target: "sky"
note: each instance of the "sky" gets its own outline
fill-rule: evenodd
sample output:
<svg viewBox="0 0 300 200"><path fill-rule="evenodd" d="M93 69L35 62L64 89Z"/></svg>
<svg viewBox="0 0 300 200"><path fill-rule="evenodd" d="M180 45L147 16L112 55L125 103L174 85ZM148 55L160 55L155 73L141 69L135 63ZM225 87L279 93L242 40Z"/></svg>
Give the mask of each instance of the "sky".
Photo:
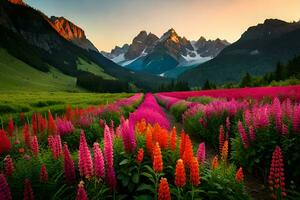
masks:
<svg viewBox="0 0 300 200"><path fill-rule="evenodd" d="M192 40L196 40L203 36L208 39L225 39L231 42L235 42L248 27L261 23L268 18L275 18L284 20L290 22L300 20L300 0L23 0L29 5L42 11L49 16L63 16L85 30L87 36L99 50L109 51L117 45L121 46L126 43L130 44L133 38L142 30L156 34L159 37L170 28L174 28L178 34Z"/></svg>

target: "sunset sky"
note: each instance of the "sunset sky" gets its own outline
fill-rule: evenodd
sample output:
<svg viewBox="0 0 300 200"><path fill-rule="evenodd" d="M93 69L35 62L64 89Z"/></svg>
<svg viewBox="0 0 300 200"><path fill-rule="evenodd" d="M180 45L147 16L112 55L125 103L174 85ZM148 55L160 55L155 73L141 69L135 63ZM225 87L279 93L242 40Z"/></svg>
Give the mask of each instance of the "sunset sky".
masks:
<svg viewBox="0 0 300 200"><path fill-rule="evenodd" d="M165 32L170 28L174 28L180 36L185 36L189 39L196 40L201 36L211 39L222 38L234 43L248 27L261 23L267 18L276 18L288 21L298 21L300 18L300 0L25 0L26 3L42 11L49 16L53 15L58 16L63 16L70 20L85 30L87 36L96 46L100 50L110 51L114 46L126 43L131 43L132 39L142 30L153 33L160 37Z"/></svg>

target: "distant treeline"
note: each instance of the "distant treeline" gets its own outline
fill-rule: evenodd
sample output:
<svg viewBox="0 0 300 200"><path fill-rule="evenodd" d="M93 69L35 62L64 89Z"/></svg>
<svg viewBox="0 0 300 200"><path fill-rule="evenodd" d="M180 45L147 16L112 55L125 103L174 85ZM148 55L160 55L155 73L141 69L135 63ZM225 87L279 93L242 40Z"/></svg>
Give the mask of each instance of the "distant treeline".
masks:
<svg viewBox="0 0 300 200"><path fill-rule="evenodd" d="M125 92L129 92L129 87L128 82L117 80L106 80L100 77L88 72L83 71L79 71L81 72L77 75L77 86L78 86L93 92L105 92L114 93Z"/></svg>
<svg viewBox="0 0 300 200"><path fill-rule="evenodd" d="M228 83L221 85L217 85L213 82L206 80L205 84L204 85L201 89L205 90L209 89L224 88L254 87L265 86L278 86L293 85L300 84L300 56L296 56L285 64L278 62L274 71L266 74L262 76L252 76L251 74L247 73L245 75L241 80L239 83Z"/></svg>
<svg viewBox="0 0 300 200"><path fill-rule="evenodd" d="M168 84L161 84L158 89L158 91L162 92L175 91L186 91L190 90L189 84L187 82L183 81L177 81L173 80Z"/></svg>

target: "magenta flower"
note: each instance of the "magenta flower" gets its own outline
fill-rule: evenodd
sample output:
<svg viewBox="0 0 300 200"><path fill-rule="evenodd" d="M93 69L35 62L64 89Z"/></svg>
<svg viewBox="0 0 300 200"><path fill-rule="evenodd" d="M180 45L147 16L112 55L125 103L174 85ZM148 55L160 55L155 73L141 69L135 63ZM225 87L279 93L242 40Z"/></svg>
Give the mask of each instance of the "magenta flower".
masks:
<svg viewBox="0 0 300 200"><path fill-rule="evenodd" d="M44 164L41 166L40 177L40 182L44 183L48 182L48 173L45 165Z"/></svg>
<svg viewBox="0 0 300 200"><path fill-rule="evenodd" d="M69 134L73 132L75 129L71 121L70 121L66 119L62 119L58 117L56 118L56 122L57 130L58 134L63 135Z"/></svg>
<svg viewBox="0 0 300 200"><path fill-rule="evenodd" d="M254 128L251 124L249 127L249 134L251 141L255 141L256 140L256 136L254 130Z"/></svg>
<svg viewBox="0 0 300 200"><path fill-rule="evenodd" d="M200 142L197 152L197 158L200 164L204 164L205 159L206 157L206 153L205 144L203 141L201 144Z"/></svg>
<svg viewBox="0 0 300 200"><path fill-rule="evenodd" d="M74 163L71 157L67 144L65 144L64 147L64 170L66 181L69 183L74 183L76 178Z"/></svg>
<svg viewBox="0 0 300 200"><path fill-rule="evenodd" d="M128 153L132 153L136 148L136 142L134 128L130 123L129 125L129 120L125 120L127 121L122 121L121 126L121 134L124 146L125 151Z"/></svg>
<svg viewBox="0 0 300 200"><path fill-rule="evenodd" d="M32 139L31 146L32 153L36 156L38 156L39 152L39 147L38 140L36 135L34 135Z"/></svg>
<svg viewBox="0 0 300 200"><path fill-rule="evenodd" d="M87 144L84 131L82 130L81 129L80 139L79 154L78 159L78 163L80 175L82 177L84 177L88 179L92 177L94 175L93 164L91 156L90 151Z"/></svg>
<svg viewBox="0 0 300 200"><path fill-rule="evenodd" d="M100 178L104 178L105 176L105 171L104 160L101 149L100 150L99 144L95 142L93 146L94 154L94 161L95 175Z"/></svg>
<svg viewBox="0 0 300 200"><path fill-rule="evenodd" d="M12 200L12 198L9 186L6 179L5 175L1 173L0 176L0 199L3 200L1 199L6 200Z"/></svg>
<svg viewBox="0 0 300 200"><path fill-rule="evenodd" d="M30 180L26 179L25 178L24 187L24 200L34 200L34 196Z"/></svg>
<svg viewBox="0 0 300 200"><path fill-rule="evenodd" d="M106 125L104 129L104 156L106 161L107 173L107 181L111 188L114 188L116 185L116 180L113 163L113 146L111 138L111 134L108 126Z"/></svg>
<svg viewBox="0 0 300 200"><path fill-rule="evenodd" d="M53 154L54 159L56 159L60 156L62 155L62 147L60 135L50 135L48 138L48 145L51 149Z"/></svg>
<svg viewBox="0 0 300 200"><path fill-rule="evenodd" d="M4 160L4 170L5 174L7 177L12 176L13 173L15 168L14 167L12 157L11 159L10 155L7 155Z"/></svg>
<svg viewBox="0 0 300 200"><path fill-rule="evenodd" d="M293 131L296 133L300 133L300 107L299 105L294 107L293 118Z"/></svg>
<svg viewBox="0 0 300 200"><path fill-rule="evenodd" d="M245 148L247 149L249 147L249 143L247 135L243 126L240 120L238 123L238 130L242 140L244 147Z"/></svg>
<svg viewBox="0 0 300 200"><path fill-rule="evenodd" d="M82 181L81 180L78 186L76 200L88 200L88 197L86 192L84 188L84 182Z"/></svg>

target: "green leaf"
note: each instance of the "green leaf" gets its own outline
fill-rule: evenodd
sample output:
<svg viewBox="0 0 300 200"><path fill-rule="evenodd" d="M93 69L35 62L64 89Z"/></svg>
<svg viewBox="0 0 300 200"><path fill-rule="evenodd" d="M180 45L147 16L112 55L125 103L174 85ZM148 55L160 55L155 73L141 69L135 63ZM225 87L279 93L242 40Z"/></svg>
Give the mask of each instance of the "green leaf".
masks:
<svg viewBox="0 0 300 200"><path fill-rule="evenodd" d="M122 160L119 164L120 166L123 165L130 163L129 162L129 160L127 159Z"/></svg>
<svg viewBox="0 0 300 200"><path fill-rule="evenodd" d="M154 198L152 196L148 195L138 195L140 196L135 196L134 199L139 200L151 200Z"/></svg>
<svg viewBox="0 0 300 200"><path fill-rule="evenodd" d="M141 173L141 175L146 177L154 184L155 184L155 180L152 175L146 172L142 172L144 173Z"/></svg>
<svg viewBox="0 0 300 200"><path fill-rule="evenodd" d="M152 191L150 192L155 193L155 190L152 185L148 185L143 183L144 184L142 184L138 187L136 191L146 191L144 190L148 191Z"/></svg>
<svg viewBox="0 0 300 200"><path fill-rule="evenodd" d="M137 184L139 181L139 176L136 172L132 177L132 179L133 183Z"/></svg>

